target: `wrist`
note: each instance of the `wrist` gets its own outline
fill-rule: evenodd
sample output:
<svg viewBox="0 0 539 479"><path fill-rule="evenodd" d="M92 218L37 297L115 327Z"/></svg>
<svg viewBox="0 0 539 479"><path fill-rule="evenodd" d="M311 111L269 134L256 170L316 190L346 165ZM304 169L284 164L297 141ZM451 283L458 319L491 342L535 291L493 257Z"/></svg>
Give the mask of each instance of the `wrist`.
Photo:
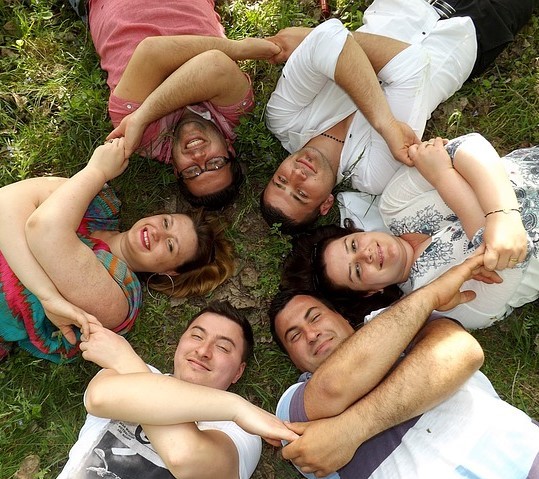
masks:
<svg viewBox="0 0 539 479"><path fill-rule="evenodd" d="M484 216L486 218L491 217L491 215L497 215L502 214L509 215L517 213L519 215L520 215L522 208L519 206L515 207L495 209L494 209L487 212Z"/></svg>

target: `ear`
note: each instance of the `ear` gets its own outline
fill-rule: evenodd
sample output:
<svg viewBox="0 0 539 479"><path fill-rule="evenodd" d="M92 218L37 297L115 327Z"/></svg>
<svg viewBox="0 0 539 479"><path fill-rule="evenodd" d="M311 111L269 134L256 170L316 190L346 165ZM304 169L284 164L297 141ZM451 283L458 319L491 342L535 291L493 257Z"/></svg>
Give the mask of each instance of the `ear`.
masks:
<svg viewBox="0 0 539 479"><path fill-rule="evenodd" d="M240 365L236 374L233 378L232 380L232 384L235 384L241 377L242 376L246 366L246 363L244 362L243 361Z"/></svg>
<svg viewBox="0 0 539 479"><path fill-rule="evenodd" d="M170 270L165 272L159 273L157 274L160 275L168 275L172 277L173 276L177 276L179 273L177 271L173 270Z"/></svg>
<svg viewBox="0 0 539 479"><path fill-rule="evenodd" d="M365 297L369 297L375 294L379 293L383 293L384 289L381 289L377 290L369 291L365 296Z"/></svg>
<svg viewBox="0 0 539 479"><path fill-rule="evenodd" d="M332 207L334 203L334 197L331 193L328 197L319 207L320 215L325 216L329 212Z"/></svg>

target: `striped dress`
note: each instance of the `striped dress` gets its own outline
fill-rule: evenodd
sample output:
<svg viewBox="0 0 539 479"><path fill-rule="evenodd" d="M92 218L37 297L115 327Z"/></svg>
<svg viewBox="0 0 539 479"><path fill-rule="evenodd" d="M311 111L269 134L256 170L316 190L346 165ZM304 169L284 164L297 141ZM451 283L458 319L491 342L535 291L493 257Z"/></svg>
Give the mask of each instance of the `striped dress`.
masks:
<svg viewBox="0 0 539 479"><path fill-rule="evenodd" d="M40 301L18 280L0 252L0 341L16 343L35 356L59 363L72 359L78 353L79 348L68 343L55 326L46 317ZM121 288L129 303L129 311L125 320L113 330L121 335L130 330L138 314L142 299L140 282L123 261L113 255L106 243L91 236L93 231L101 230L114 231L119 229L119 215L121 203L111 187L105 185L100 193L93 199L86 212L77 231L80 240L93 250L96 256Z"/></svg>

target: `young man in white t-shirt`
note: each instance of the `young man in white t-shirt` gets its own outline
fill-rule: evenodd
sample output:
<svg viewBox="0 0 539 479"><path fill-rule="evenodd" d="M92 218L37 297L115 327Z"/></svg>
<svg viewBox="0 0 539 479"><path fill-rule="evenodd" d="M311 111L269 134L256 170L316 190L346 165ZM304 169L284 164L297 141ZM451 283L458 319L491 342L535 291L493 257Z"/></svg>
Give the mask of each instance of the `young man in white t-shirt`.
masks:
<svg viewBox="0 0 539 479"><path fill-rule="evenodd" d="M180 339L174 358L174 373L170 376L162 374L145 364L125 339L97 324L91 324L89 338L84 337L81 346L84 358L104 367L91 381L85 395L85 405L89 413L78 440L70 451L69 460L59 478L93 478L97 477L146 478L215 478L248 479L257 465L261 451L260 435L276 446L279 439L294 440L297 436L285 427L281 421L237 395L226 391L230 385L238 381L244 370L254 342L249 322L227 303L212 303L192 319Z"/></svg>

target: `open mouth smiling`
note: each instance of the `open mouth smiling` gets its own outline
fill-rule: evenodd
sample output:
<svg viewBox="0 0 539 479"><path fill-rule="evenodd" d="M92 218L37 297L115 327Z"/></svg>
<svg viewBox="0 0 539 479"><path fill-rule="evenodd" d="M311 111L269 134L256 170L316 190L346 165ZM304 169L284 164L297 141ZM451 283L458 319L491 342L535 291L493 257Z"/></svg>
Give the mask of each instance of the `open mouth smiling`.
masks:
<svg viewBox="0 0 539 479"><path fill-rule="evenodd" d="M150 250L150 243L149 234L147 228L144 228L141 233L141 238L143 247L144 247L148 250Z"/></svg>

